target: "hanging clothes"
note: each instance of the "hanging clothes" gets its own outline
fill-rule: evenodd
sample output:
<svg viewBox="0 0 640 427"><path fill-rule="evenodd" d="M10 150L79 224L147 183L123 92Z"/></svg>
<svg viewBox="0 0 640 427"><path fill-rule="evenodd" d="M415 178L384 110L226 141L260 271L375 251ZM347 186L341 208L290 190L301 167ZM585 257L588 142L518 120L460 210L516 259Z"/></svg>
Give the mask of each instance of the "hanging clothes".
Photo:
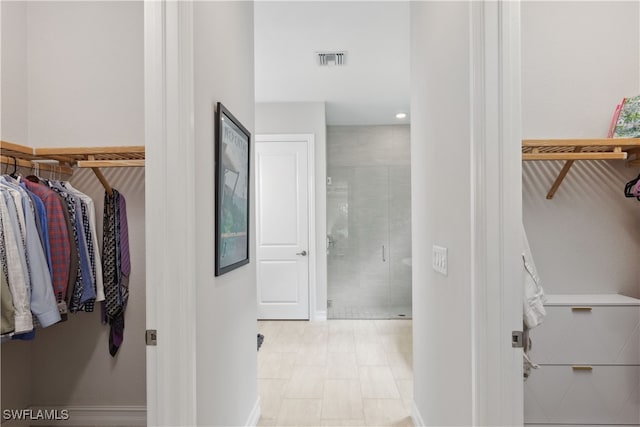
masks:
<svg viewBox="0 0 640 427"><path fill-rule="evenodd" d="M51 269L53 287L55 296L61 311L66 313L66 308L65 297L68 285L71 259L71 251L69 237L69 233L64 208L59 196L52 190L45 185L27 180L20 181L25 184L26 188L41 199L45 208L47 227L48 240L50 247Z"/></svg>
<svg viewBox="0 0 640 427"><path fill-rule="evenodd" d="M47 183L52 190L59 194L66 203L73 236L73 242L77 251L78 257L78 265L76 269L76 278L69 303L69 310L71 313L82 310L88 312L93 311L95 298L95 290L91 274L89 256L87 246L87 239L85 235L81 203L78 197L72 194L63 187L59 181L47 181Z"/></svg>
<svg viewBox="0 0 640 427"><path fill-rule="evenodd" d="M524 269L523 304L523 339L524 343L523 352L523 373L525 381L531 374L531 369L536 369L540 367L529 358L529 354L532 344L529 334L530 330L538 326L542 323L546 313L544 306L546 299L536 268L532 255L526 232L523 225L522 231L523 235L523 245L524 249L522 255Z"/></svg>
<svg viewBox="0 0 640 427"><path fill-rule="evenodd" d="M96 291L96 302L104 301L105 297L104 293L104 289L101 257L98 242L96 221L95 208L95 203L90 197L72 187L69 182L63 182L63 186L80 198L83 204L83 212L86 212L88 216L88 229L85 223L85 235L91 236L87 241L87 245L89 252L93 277Z"/></svg>
<svg viewBox="0 0 640 427"><path fill-rule="evenodd" d="M128 225L126 211L126 200L117 190L113 189L112 196L105 192L103 234L103 252L102 256L104 281L105 301L103 305L104 319L110 324L109 347L110 355L115 356L123 341L124 327L124 314L128 300L128 283L130 272L130 262L128 236Z"/></svg>
<svg viewBox="0 0 640 427"><path fill-rule="evenodd" d="M9 310L9 299L6 291L9 290L13 312L13 326L8 317L3 312L1 329L3 334L11 334L12 339L31 339L34 325L32 314L34 315L37 323L43 327L50 326L62 320L57 307L52 284L52 278L37 222L36 206L27 190L11 177L0 177L0 236L0 255L2 259L3 291L0 295L3 310Z"/></svg>
<svg viewBox="0 0 640 427"><path fill-rule="evenodd" d="M36 326L46 327L66 319L68 312L93 311L95 301L102 301L103 321L110 326L109 352L114 357L123 342L124 326L124 315L128 300L129 290L130 261L125 197L115 190L111 196L105 194L102 254L99 247L94 200L67 182L42 179L35 176L15 179L9 176L0 176L0 295L1 309L0 334L2 339L34 339Z"/></svg>
<svg viewBox="0 0 640 427"><path fill-rule="evenodd" d="M8 284L7 272L4 263L3 265L2 272L0 272L0 314L1 318L0 323L0 334L3 335L11 333L15 330L15 322L14 317L15 313L10 290ZM4 245L0 244L0 251L4 250ZM0 252L0 257L4 260L4 256ZM4 236L0 234L0 239L4 239Z"/></svg>
<svg viewBox="0 0 640 427"><path fill-rule="evenodd" d="M12 192L16 197L16 202L20 199L22 210L22 224L24 224L24 241L30 288L30 301L31 311L36 317L42 327L46 327L54 324L61 320L52 287L51 275L40 235L38 231L35 209L31 198L25 189L20 186L17 181L13 182L4 177L0 177L0 185Z"/></svg>
<svg viewBox="0 0 640 427"><path fill-rule="evenodd" d="M2 222L4 238L4 242L6 249L6 263L8 270L8 280L14 308L14 332L17 333L27 332L33 329L33 325L30 308L30 286L26 261L25 249L22 238L16 205L6 189L0 186L0 217L2 217Z"/></svg>

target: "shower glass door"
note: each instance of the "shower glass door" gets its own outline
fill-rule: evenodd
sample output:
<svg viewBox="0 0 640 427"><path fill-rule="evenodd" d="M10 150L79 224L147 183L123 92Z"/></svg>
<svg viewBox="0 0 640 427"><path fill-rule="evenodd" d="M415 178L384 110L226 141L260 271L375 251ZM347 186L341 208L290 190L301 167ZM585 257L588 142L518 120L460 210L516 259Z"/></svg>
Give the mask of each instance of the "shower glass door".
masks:
<svg viewBox="0 0 640 427"><path fill-rule="evenodd" d="M410 202L410 166L339 166L327 169L330 179L327 188L328 296L328 318L344 318L370 319L411 317L411 251Z"/></svg>

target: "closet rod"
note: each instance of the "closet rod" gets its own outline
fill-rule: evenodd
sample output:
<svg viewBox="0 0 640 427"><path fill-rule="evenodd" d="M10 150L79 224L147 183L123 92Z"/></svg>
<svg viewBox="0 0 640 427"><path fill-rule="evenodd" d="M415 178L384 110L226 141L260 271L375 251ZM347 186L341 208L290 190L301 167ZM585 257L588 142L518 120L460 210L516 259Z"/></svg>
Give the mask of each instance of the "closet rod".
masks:
<svg viewBox="0 0 640 427"><path fill-rule="evenodd" d="M76 163L77 167L82 168L112 167L145 167L145 159L131 159L129 160L78 160Z"/></svg>
<svg viewBox="0 0 640 427"><path fill-rule="evenodd" d="M46 171L50 172L59 173L66 175L72 175L73 171L70 167L64 166L53 165L44 163L35 163L30 161L17 158L15 159L17 166L32 169L37 168L42 171ZM0 163L13 166L14 162L14 157L0 155Z"/></svg>
<svg viewBox="0 0 640 427"><path fill-rule="evenodd" d="M522 160L528 161L537 160L541 161L548 160L622 160L627 159L627 152L542 152L538 153L522 153Z"/></svg>
<svg viewBox="0 0 640 427"><path fill-rule="evenodd" d="M590 139L522 139L522 147L570 147L581 146L585 147L592 146L604 146L608 147L613 146L634 146L636 147L640 145L640 140L637 138L594 138Z"/></svg>

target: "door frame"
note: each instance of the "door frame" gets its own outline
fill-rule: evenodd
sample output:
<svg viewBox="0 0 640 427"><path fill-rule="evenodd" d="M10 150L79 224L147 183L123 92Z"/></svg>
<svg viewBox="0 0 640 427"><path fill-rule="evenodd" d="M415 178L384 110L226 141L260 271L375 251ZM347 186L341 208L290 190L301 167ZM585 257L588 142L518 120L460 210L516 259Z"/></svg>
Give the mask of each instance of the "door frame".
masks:
<svg viewBox="0 0 640 427"><path fill-rule="evenodd" d="M195 206L195 153L194 102L193 1L144 0L144 53L146 181L145 205L146 241L146 328L158 330L157 346L147 346L146 356L147 388L147 425L159 426L182 425L197 425L196 324L196 235L194 210L180 208L186 206ZM180 285L180 292L175 292L176 284Z"/></svg>
<svg viewBox="0 0 640 427"><path fill-rule="evenodd" d="M522 268L522 196L520 56L520 1L472 1L470 19L472 113L471 170L471 237L472 353L472 414L474 426L491 425L523 425L523 397L522 350L511 346L511 331L522 330L523 273Z"/></svg>
<svg viewBox="0 0 640 427"><path fill-rule="evenodd" d="M316 271L317 267L316 240L316 198L315 187L316 183L315 170L315 138L314 134L255 134L255 144L261 143L278 142L292 142L305 141L307 145L307 160L308 164L307 168L308 178L307 182L308 190L308 263L309 267L308 272L309 299L308 304L309 321L323 320L317 318L316 312L317 294L317 279ZM256 164L257 149L253 149L254 152L252 161ZM258 219L256 214L254 229L257 230L257 225ZM258 273L256 268L256 284ZM255 233L254 239L257 239L257 233ZM259 186L256 186L257 193ZM258 195L256 192L256 200Z"/></svg>

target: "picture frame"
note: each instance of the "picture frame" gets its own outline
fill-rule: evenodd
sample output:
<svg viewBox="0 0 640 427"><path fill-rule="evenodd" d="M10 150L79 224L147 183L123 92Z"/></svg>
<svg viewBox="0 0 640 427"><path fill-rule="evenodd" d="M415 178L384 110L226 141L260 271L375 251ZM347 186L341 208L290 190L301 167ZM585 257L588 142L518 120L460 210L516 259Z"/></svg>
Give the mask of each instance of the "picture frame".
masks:
<svg viewBox="0 0 640 427"><path fill-rule="evenodd" d="M222 103L218 101L215 112L215 249L215 276L219 276L249 263L249 250L250 174L250 150L251 134L240 122Z"/></svg>

